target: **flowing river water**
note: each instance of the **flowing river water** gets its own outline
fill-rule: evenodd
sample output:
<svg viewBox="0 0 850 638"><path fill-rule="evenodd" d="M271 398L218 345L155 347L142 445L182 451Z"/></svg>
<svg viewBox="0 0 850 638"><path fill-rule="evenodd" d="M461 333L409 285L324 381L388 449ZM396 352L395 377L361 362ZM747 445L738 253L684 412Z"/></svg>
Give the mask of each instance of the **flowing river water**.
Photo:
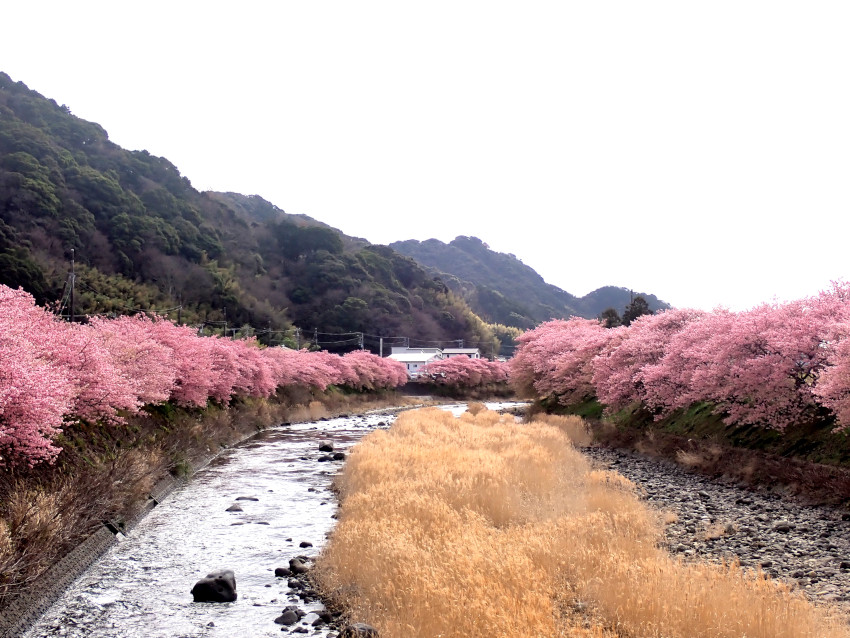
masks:
<svg viewBox="0 0 850 638"><path fill-rule="evenodd" d="M395 419L393 411L378 411L366 414L272 428L221 454L157 507L126 536L86 571L24 636L33 638L61 636L95 638L257 636L281 636L281 630L306 632L311 636L328 636L328 627L313 627L322 603L300 601L284 578L275 578L274 568L288 566L290 557L318 555L333 525L336 502L329 486L342 465L341 461L320 462L319 441L332 441L335 451L345 452L369 431L388 426ZM206 573L227 568L235 571L238 599L233 603L194 603L189 590ZM282 627L274 623L285 607L295 604L308 613L296 626ZM458 414L466 408L465 404L442 406ZM487 404L492 410L517 404ZM242 512L226 511L237 502ZM303 549L301 542L313 544Z"/></svg>

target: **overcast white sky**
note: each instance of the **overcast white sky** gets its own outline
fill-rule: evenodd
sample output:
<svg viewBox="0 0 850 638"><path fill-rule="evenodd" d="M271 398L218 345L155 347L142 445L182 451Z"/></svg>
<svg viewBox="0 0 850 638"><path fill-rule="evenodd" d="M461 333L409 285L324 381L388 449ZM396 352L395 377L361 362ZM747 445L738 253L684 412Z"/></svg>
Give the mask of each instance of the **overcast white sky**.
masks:
<svg viewBox="0 0 850 638"><path fill-rule="evenodd" d="M850 4L843 2L652 1L558 2L245 1L49 2L30 0L5 4L0 29L0 69L83 118L100 123L118 145L169 158L197 188L260 195L290 213L304 213L372 243L476 235L497 251L512 253L553 284L579 296L607 284L653 293L676 306L748 308L763 301L801 298L828 287L830 280L849 277L850 177Z"/></svg>

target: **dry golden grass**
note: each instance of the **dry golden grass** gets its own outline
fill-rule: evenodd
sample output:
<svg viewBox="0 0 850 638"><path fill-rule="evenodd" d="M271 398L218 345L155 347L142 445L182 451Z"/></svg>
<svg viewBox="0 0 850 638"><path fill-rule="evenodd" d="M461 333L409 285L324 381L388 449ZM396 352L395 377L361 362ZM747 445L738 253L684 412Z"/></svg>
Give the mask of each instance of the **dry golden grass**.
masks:
<svg viewBox="0 0 850 638"><path fill-rule="evenodd" d="M342 503L339 523L318 563L316 574L323 589L351 611L352 618L374 624L385 638L478 636L726 638L848 637L847 627L781 585L741 570L737 565L682 564L660 548L660 517L637 498L635 485L614 472L595 470L571 444L562 427L537 421L524 425L486 410L456 418L446 411L431 408L403 413L390 430L373 432L354 448L338 482Z"/></svg>
<svg viewBox="0 0 850 638"><path fill-rule="evenodd" d="M472 415L476 415L481 412L487 409L485 403L475 402L471 402L467 405L467 409Z"/></svg>
<svg viewBox="0 0 850 638"><path fill-rule="evenodd" d="M675 459L679 464L692 469L704 469L713 467L719 460L723 454L723 450L718 444L710 444L704 447L690 451L680 449L676 451Z"/></svg>
<svg viewBox="0 0 850 638"><path fill-rule="evenodd" d="M574 415L551 415L540 413L533 417L532 422L538 422L547 424L558 428L567 435L572 443L577 446L581 447L589 445L592 441L592 434L586 422L581 417Z"/></svg>
<svg viewBox="0 0 850 638"><path fill-rule="evenodd" d="M321 402L313 400L306 404L297 404L293 406L288 410L287 415L288 420L295 422L305 422L320 419L330 415L328 408Z"/></svg>
<svg viewBox="0 0 850 638"><path fill-rule="evenodd" d="M323 418L328 417L330 413L326 407L322 402L313 400L308 404L308 408L309 416L310 420L317 420Z"/></svg>
<svg viewBox="0 0 850 638"><path fill-rule="evenodd" d="M719 521L708 525L697 533L697 538L704 540L712 540L735 534L737 531L737 526L733 523Z"/></svg>
<svg viewBox="0 0 850 638"><path fill-rule="evenodd" d="M300 404L296 404L289 409L288 416L289 420L293 422L304 422L310 420L310 415L309 410L306 405Z"/></svg>

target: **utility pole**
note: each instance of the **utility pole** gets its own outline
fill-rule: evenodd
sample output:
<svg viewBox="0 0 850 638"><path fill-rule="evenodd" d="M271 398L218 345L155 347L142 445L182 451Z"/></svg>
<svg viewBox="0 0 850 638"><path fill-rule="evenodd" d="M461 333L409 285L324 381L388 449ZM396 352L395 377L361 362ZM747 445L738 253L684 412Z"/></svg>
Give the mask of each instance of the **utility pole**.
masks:
<svg viewBox="0 0 850 638"><path fill-rule="evenodd" d="M70 285L70 307L69 314L71 323L75 322L75 249L71 248L71 262Z"/></svg>
<svg viewBox="0 0 850 638"><path fill-rule="evenodd" d="M314 345L318 348L318 329L316 328L314 328L314 332L313 341Z"/></svg>
<svg viewBox="0 0 850 638"><path fill-rule="evenodd" d="M296 349L299 350L301 349L301 331L300 327L295 329L296 343Z"/></svg>
<svg viewBox="0 0 850 638"><path fill-rule="evenodd" d="M227 338L227 313L226 308L225 306L223 310L224 320L224 337Z"/></svg>
<svg viewBox="0 0 850 638"><path fill-rule="evenodd" d="M383 356L383 337L380 337L379 346L379 354L382 358Z"/></svg>
<svg viewBox="0 0 850 638"><path fill-rule="evenodd" d="M364 349L364 335L361 331L359 334L359 349L362 350Z"/></svg>

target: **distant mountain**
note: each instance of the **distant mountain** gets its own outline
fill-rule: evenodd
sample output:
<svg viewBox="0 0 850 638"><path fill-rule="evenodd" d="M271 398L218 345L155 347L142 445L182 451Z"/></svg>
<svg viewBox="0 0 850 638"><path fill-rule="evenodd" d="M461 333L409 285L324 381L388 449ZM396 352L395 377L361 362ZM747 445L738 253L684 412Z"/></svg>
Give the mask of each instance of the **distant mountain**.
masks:
<svg viewBox="0 0 850 638"><path fill-rule="evenodd" d="M347 236L316 219L287 213L257 195L197 191L170 161L143 151L128 151L111 142L102 126L75 117L67 106L61 106L0 72L0 283L30 291L40 303L59 301L68 315L68 276L72 254L75 262L76 317L92 314L129 314L140 310L161 313L222 333L256 334L265 342L297 344L299 327L302 346L312 338L327 349L354 349L362 332L365 346L378 349L379 337L399 336L421 341L466 341L493 352L497 344L493 333L462 300L410 258L385 247Z"/></svg>
<svg viewBox="0 0 850 638"><path fill-rule="evenodd" d="M347 250L356 250L367 246L371 244L367 239L351 237L325 223L303 214L289 214L277 206L257 195L247 195L231 192L221 192L207 191L205 194L232 210L242 219L254 228L281 222L288 222L300 227L314 227L333 230L341 238Z"/></svg>
<svg viewBox="0 0 850 638"><path fill-rule="evenodd" d="M578 297L544 281L540 275L513 255L493 251L482 241L476 237L459 236L448 244L435 239L423 241L411 240L395 242L389 245L398 252L413 258L464 298L474 311L487 321L527 329L549 319L576 316L595 318L611 306L621 313L634 294L627 289L609 286L598 289L582 297ZM653 311L670 306L653 295L644 293L634 293L644 296Z"/></svg>

